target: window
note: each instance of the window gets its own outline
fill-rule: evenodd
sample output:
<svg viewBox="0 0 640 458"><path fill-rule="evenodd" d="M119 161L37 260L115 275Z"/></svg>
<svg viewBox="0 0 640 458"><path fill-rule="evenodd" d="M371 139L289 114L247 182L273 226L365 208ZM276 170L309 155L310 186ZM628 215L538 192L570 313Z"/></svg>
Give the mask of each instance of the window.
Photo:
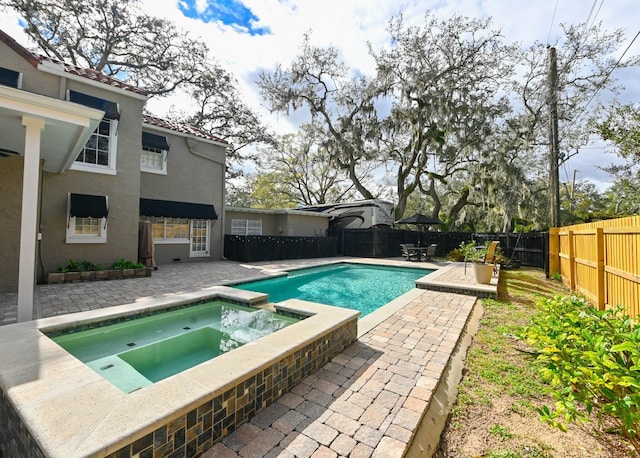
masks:
<svg viewBox="0 0 640 458"><path fill-rule="evenodd" d="M231 235L262 235L262 220L248 220L232 219L231 230Z"/></svg>
<svg viewBox="0 0 640 458"><path fill-rule="evenodd" d="M68 194L68 208L66 238L66 243L106 243L107 239L107 219L108 213L107 200L107 196L99 196L79 194Z"/></svg>
<svg viewBox="0 0 640 458"><path fill-rule="evenodd" d="M166 150L161 150L154 148L143 146L141 154L141 171L166 175L167 171L166 166Z"/></svg>
<svg viewBox="0 0 640 458"><path fill-rule="evenodd" d="M22 74L16 71L0 67L0 85L3 85L19 89L23 88L22 87Z"/></svg>
<svg viewBox="0 0 640 458"><path fill-rule="evenodd" d="M150 221L152 224L152 231L154 243L189 243L189 219L184 218L146 217L142 216L142 221Z"/></svg>
<svg viewBox="0 0 640 458"><path fill-rule="evenodd" d="M141 171L166 175L167 171L167 153L169 150L169 146L166 137L146 132L142 132Z"/></svg>
<svg viewBox="0 0 640 458"><path fill-rule="evenodd" d="M115 171L116 151L116 147L117 138L116 134L118 121L115 120L103 119L100 123L97 129L93 133L77 157L71 169L90 171L96 171L101 168L107 170Z"/></svg>
<svg viewBox="0 0 640 458"><path fill-rule="evenodd" d="M116 103L73 91L69 91L69 101L105 111L105 114L98 126L78 155L71 167L72 170L78 170L115 175L116 169L117 135L119 115L118 107Z"/></svg>

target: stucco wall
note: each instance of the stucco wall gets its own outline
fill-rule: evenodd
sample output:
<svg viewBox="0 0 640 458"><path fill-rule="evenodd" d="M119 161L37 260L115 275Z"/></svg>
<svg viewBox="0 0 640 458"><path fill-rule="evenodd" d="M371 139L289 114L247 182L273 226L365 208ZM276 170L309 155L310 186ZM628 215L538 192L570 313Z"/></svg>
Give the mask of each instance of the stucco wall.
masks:
<svg viewBox="0 0 640 458"><path fill-rule="evenodd" d="M23 176L23 157L9 157L0 159L0 206L0 219L2 226L0 241L0 292L17 292L20 237L21 203Z"/></svg>
<svg viewBox="0 0 640 458"><path fill-rule="evenodd" d="M21 56L16 53L3 42L0 42L0 66L15 71L23 73L22 86L23 90L51 97L58 98L61 93L61 82L59 77L39 71L30 63ZM62 93L64 93L64 84L62 88Z"/></svg>
<svg viewBox="0 0 640 458"><path fill-rule="evenodd" d="M42 209L42 258L47 272L55 271L59 266L66 265L68 259L79 260L84 259L107 266L121 258L137 262L139 209L141 125L143 100L133 99L125 93L117 93L83 85L74 81L68 81L68 89L74 90L115 102L119 104L121 115L118 125L116 175L70 170L62 174L44 173ZM100 195L108 196L107 243L66 244L67 206L68 193Z"/></svg>
<svg viewBox="0 0 640 458"><path fill-rule="evenodd" d="M179 257L181 262L220 259L223 233L221 221L224 208L224 192L225 148L211 143L152 129L145 126L145 131L167 137L170 149L167 155L167 175L140 172L140 197L144 198L213 205L219 219L211 222L210 231L209 257L189 258L189 244L156 244L156 263L160 264L172 262Z"/></svg>
<svg viewBox="0 0 640 458"><path fill-rule="evenodd" d="M296 214L291 212L283 213L276 210L271 213L267 210L263 212L249 211L242 211L242 209L236 209L232 210L227 210L225 217L225 234L231 234L232 219L255 220L262 220L262 235L269 236L305 236L309 237L320 236L325 236L328 228L328 218L311 215Z"/></svg>

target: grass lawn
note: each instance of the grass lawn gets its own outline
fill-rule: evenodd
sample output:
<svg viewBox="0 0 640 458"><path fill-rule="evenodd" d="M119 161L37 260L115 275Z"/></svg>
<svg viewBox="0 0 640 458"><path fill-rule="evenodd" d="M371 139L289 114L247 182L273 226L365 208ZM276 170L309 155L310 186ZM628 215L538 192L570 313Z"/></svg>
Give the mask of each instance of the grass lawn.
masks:
<svg viewBox="0 0 640 458"><path fill-rule="evenodd" d="M527 324L536 312L539 299L568 293L561 283L546 278L542 270L524 268L516 270L502 270L498 287L498 300L483 300L484 314L477 334L468 354L457 400L441 438L440 448L434 457L488 457L501 458L534 457L634 457L633 451L616 435L608 432L608 425L599 425L596 421L582 425L570 425L568 431L564 433L541 422L535 408L554 402L544 392L544 384L538 378L532 363L534 357L527 346L516 337L519 328Z"/></svg>

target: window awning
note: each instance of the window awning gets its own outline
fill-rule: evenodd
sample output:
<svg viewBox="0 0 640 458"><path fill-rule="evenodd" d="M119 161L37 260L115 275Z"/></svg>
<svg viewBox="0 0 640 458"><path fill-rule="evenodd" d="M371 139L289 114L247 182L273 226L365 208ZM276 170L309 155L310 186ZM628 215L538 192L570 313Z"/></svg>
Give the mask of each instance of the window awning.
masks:
<svg viewBox="0 0 640 458"><path fill-rule="evenodd" d="M142 131L142 146L145 147L151 148L168 151L169 149L169 145L165 136L158 135Z"/></svg>
<svg viewBox="0 0 640 458"><path fill-rule="evenodd" d="M148 199L140 198L140 216L168 217L211 220L217 220L218 218L213 205L171 201Z"/></svg>
<svg viewBox="0 0 640 458"><path fill-rule="evenodd" d="M69 216L74 217L83 217L100 218L107 217L108 212L106 196L102 196L79 194L70 194L70 209Z"/></svg>
<svg viewBox="0 0 640 458"><path fill-rule="evenodd" d="M16 71L0 67L0 84L14 88L18 88L19 85L20 73Z"/></svg>
<svg viewBox="0 0 640 458"><path fill-rule="evenodd" d="M114 102L95 97L71 90L69 92L69 100L72 102L84 105L93 108L99 109L105 112L105 118L112 119L120 119L120 113L118 109L118 105Z"/></svg>

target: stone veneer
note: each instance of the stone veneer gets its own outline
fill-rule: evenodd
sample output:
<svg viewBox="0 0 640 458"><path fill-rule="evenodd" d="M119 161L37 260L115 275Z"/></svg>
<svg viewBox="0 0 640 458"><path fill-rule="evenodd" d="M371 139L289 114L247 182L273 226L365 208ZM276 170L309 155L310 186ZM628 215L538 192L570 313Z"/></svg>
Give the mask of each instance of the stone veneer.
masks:
<svg viewBox="0 0 640 458"><path fill-rule="evenodd" d="M74 449L70 439L67 452L64 436L76 434L57 423L34 424L20 414L25 396L20 381L13 380L12 368L0 357L0 457L93 456L150 458L156 456L187 457L198 456L298 384L306 377L321 367L357 339L357 312L294 300L284 302L280 313L303 316L308 318L264 338L274 337L267 343L249 351L267 353L254 359L263 363L254 367L242 367L245 361L238 362L234 368L228 357L239 350L250 350L245 346L228 353L221 373L236 371L242 375L228 381L221 379L207 395L195 397L178 408L172 408L148 424L137 425L137 432L128 428L116 433L120 424L110 424L108 416L99 422L100 426L118 440L106 439L104 444L87 441L85 434L78 431L80 447ZM189 370L192 379L206 385L210 380L216 366L215 359ZM35 328L48 330L47 326L21 324L8 326L4 329L23 334L23 327L30 336ZM209 299L230 299L237 293L230 293L229 288L219 287L219 294L208 292ZM245 302L255 303L255 293L243 292L234 298L240 303ZM57 396L55 388L52 394L38 393L36 403L47 403L50 396ZM141 393L151 404L159 401L151 390ZM79 417L100 415L100 409L92 405L94 412L78 413ZM38 381L49 387L55 381L47 382L43 370ZM89 314L86 323L110 319L105 315L99 320ZM281 352L274 352L274 342L280 342ZM51 329L60 328L60 316L56 320ZM137 313L149 309L136 304ZM107 393L104 401L96 397L95 402L110 402ZM27 412L33 403L27 395ZM41 365L35 362L34 367L46 367L46 359ZM190 393L184 392L182 397L189 399ZM90 437L102 434L89 431ZM118 400L129 395L117 394ZM165 303L164 308L177 305ZM1 372L9 369L7 377ZM75 408L70 405L69 416ZM202 296L191 300L202 301ZM311 329L319 330L314 335ZM168 389L174 389L174 382Z"/></svg>
<svg viewBox="0 0 640 458"><path fill-rule="evenodd" d="M223 393L212 393L212 399L187 412L182 413L154 431L126 445L107 457L112 458L134 457L138 453L140 458L159 456L184 457L196 457L217 443L241 425L247 422L259 411L272 403L349 346L355 339L357 324L355 319L344 326L321 337L247 379L238 381L238 385L227 390Z"/></svg>

